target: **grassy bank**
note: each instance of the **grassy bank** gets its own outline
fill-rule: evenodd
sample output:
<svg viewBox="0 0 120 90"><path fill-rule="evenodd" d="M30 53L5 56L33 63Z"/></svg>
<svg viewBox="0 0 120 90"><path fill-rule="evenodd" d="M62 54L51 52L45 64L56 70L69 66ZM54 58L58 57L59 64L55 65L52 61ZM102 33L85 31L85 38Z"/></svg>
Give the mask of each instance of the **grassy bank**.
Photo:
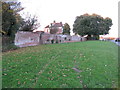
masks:
<svg viewBox="0 0 120 90"><path fill-rule="evenodd" d="M118 46L111 42L91 41L87 41L85 42L66 43L62 44L45 45L30 47L22 48L14 51L4 52L2 61L3 65L3 80L2 85L3 83L3 88L32 88L112 88L117 87L118 81L117 83L118 77Z"/></svg>

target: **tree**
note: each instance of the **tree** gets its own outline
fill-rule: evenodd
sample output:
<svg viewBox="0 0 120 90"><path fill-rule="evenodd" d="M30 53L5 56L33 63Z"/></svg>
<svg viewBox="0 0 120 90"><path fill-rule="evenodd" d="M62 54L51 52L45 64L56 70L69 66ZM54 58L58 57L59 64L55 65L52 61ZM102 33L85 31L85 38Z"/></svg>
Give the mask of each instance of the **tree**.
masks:
<svg viewBox="0 0 120 90"><path fill-rule="evenodd" d="M14 38L16 32L19 28L20 23L21 19L21 16L17 13L19 12L24 9L22 7L21 9L20 3L16 2L0 2L2 5L2 12L1 11L0 13L2 13L2 29L0 32L4 35Z"/></svg>
<svg viewBox="0 0 120 90"><path fill-rule="evenodd" d="M31 32L39 27L40 24L39 24L36 16L33 16L33 17L30 15L28 16L24 19L23 20L21 24L20 23L21 27L20 25L20 31L30 31Z"/></svg>
<svg viewBox="0 0 120 90"><path fill-rule="evenodd" d="M105 35L109 33L110 27L112 26L112 22L111 18L104 18L99 15L95 14L90 15L88 14L83 14L85 15L77 16L75 21L73 25L73 32L82 36L87 35L91 38L92 34L93 36L94 39L96 39L96 36L98 40L99 35L104 35L105 33Z"/></svg>
<svg viewBox="0 0 120 90"><path fill-rule="evenodd" d="M63 34L67 34L70 35L70 27L68 23L65 23L63 27Z"/></svg>

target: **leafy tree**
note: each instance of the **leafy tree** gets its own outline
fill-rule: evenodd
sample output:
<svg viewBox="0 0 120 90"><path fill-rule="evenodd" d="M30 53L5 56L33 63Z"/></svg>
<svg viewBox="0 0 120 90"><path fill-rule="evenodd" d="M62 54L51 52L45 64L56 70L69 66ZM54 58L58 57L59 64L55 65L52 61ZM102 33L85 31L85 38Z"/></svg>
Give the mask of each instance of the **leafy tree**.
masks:
<svg viewBox="0 0 120 90"><path fill-rule="evenodd" d="M22 10L24 9L22 7L21 9L20 3L16 2L0 2L1 5L2 3L2 12L0 10L0 13L2 13L2 29L0 32L4 35L11 37L13 37L13 39L16 32L19 28L20 23L21 19L21 16L17 13Z"/></svg>
<svg viewBox="0 0 120 90"><path fill-rule="evenodd" d="M20 25L21 25L20 28L21 31L30 31L31 32L39 27L40 24L37 22L37 17L35 16L31 17L33 16L30 15L28 16L24 19Z"/></svg>
<svg viewBox="0 0 120 90"><path fill-rule="evenodd" d="M88 14L83 14L85 15L77 16L75 21L73 25L73 32L82 36L87 35L91 38L92 34L94 39L95 38L96 40L96 36L98 40L99 35L108 34L111 26L112 26L112 22L111 18L104 18L99 15L95 14L90 15Z"/></svg>
<svg viewBox="0 0 120 90"><path fill-rule="evenodd" d="M70 35L70 27L68 23L65 23L63 27L63 34L67 34Z"/></svg>

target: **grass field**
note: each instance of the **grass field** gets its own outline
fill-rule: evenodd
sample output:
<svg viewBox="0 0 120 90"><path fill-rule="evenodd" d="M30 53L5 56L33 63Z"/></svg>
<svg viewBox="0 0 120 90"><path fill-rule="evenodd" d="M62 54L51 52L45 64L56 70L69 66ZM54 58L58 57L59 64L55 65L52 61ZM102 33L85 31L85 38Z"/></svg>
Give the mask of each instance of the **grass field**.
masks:
<svg viewBox="0 0 120 90"><path fill-rule="evenodd" d="M3 53L2 62L3 78L2 76L3 81L2 82L3 88L114 88L118 87L118 46L111 42L97 41L87 41L85 42L66 43L62 44L44 45L29 47L23 48L16 50Z"/></svg>

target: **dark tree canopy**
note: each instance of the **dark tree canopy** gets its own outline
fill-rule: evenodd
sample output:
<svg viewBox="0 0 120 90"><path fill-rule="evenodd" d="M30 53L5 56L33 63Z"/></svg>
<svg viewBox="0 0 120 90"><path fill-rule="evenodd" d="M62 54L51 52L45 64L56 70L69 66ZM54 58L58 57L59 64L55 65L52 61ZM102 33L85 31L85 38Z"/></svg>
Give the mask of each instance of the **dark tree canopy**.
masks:
<svg viewBox="0 0 120 90"><path fill-rule="evenodd" d="M7 36L15 38L13 37L15 37L15 33L19 30L26 31L32 31L38 28L39 26L39 24L37 22L37 17L35 16L31 17L31 15L27 16L25 19L20 16L19 12L24 9L21 7L21 3L19 2L0 2L2 5L2 12L1 11L0 13L2 13L2 26L2 30L0 30L0 34L1 32L2 34Z"/></svg>
<svg viewBox="0 0 120 90"><path fill-rule="evenodd" d="M1 33L10 37L14 37L14 36L16 32L19 28L19 27L21 20L21 16L17 13L19 12L24 9L20 6L20 3L16 2L0 2L0 3L2 6L2 12L0 10L0 13L2 13L2 31L1 29L0 32Z"/></svg>
<svg viewBox="0 0 120 90"><path fill-rule="evenodd" d="M63 34L67 34L70 35L70 27L68 23L65 23L63 27Z"/></svg>
<svg viewBox="0 0 120 90"><path fill-rule="evenodd" d="M90 15L88 14L83 14L85 15L77 16L75 22L74 20L73 28L73 32L80 35L84 36L85 35L90 35L88 36L93 35L101 35L108 34L111 26L112 26L112 22L111 18L104 18L99 15L95 14Z"/></svg>

